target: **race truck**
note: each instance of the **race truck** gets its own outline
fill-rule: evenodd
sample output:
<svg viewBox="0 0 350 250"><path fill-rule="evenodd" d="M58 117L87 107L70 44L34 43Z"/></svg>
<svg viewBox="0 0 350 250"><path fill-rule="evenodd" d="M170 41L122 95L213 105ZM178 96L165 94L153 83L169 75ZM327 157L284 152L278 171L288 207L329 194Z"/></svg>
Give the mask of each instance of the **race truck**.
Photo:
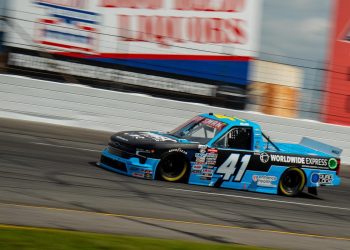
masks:
<svg viewBox="0 0 350 250"><path fill-rule="evenodd" d="M299 195L306 186L309 193L317 194L317 186L338 186L341 181L339 175L341 149L304 137L299 144L279 143L274 143L263 133L259 124L251 121L231 116L210 113L199 115L181 125L172 131L165 133L153 131L126 131L117 133L111 136L108 147L103 150L98 165L106 169L125 175L152 180L158 179L173 182L186 182L190 184L209 186L291 196Z"/></svg>

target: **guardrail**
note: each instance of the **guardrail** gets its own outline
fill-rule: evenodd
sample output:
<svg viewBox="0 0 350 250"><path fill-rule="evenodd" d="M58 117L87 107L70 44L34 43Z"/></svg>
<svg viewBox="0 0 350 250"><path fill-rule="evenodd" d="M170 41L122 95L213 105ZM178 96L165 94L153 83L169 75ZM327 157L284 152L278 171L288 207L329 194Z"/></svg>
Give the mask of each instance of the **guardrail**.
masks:
<svg viewBox="0 0 350 250"><path fill-rule="evenodd" d="M45 122L70 126L109 131L130 130L159 130L166 131L170 130L179 124L199 113L211 112L237 116L246 119L252 120L260 123L265 131L273 140L286 142L297 143L305 136L339 147L343 149L342 159L344 163L350 164L350 127L331 125L313 121L284 118L249 112L232 110L199 104L182 102L152 97L144 95L118 92L92 88L85 86L52 82L11 75L0 75L0 116L3 117Z"/></svg>

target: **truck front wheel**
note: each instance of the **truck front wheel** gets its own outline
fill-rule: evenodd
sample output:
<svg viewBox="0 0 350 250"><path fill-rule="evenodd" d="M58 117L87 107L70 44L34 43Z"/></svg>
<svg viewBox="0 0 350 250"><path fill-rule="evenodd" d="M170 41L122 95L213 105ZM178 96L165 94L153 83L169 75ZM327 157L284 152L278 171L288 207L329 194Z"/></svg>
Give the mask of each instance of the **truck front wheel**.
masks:
<svg viewBox="0 0 350 250"><path fill-rule="evenodd" d="M174 155L169 155L162 160L158 168L158 175L161 179L172 182L184 181L188 173L189 167L189 165L185 158L180 156L176 154L172 154Z"/></svg>

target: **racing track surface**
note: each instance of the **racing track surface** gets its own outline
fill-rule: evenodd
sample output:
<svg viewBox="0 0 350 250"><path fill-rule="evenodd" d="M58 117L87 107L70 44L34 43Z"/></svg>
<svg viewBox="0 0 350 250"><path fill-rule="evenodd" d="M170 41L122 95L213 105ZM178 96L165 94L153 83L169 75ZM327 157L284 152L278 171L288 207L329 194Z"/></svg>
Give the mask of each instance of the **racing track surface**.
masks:
<svg viewBox="0 0 350 250"><path fill-rule="evenodd" d="M230 242L290 249L350 249L350 171L343 167L343 182L341 187L321 189L317 198L306 194L298 198L291 198L239 191L156 181L151 181L122 176L97 167L93 163L98 160L99 152L107 143L110 133L5 119L0 119L0 224L7 224L48 227L78 230L149 236L178 239L208 240L218 242Z"/></svg>

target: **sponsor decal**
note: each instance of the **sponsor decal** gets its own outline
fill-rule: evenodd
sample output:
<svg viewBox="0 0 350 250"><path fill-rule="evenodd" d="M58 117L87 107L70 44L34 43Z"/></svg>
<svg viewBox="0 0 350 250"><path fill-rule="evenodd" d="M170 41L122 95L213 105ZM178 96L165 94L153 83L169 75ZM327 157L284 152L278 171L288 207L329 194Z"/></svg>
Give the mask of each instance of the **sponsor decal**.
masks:
<svg viewBox="0 0 350 250"><path fill-rule="evenodd" d="M240 126L249 126L251 124L247 123L240 123Z"/></svg>
<svg viewBox="0 0 350 250"><path fill-rule="evenodd" d="M127 133L128 136L129 134L129 136L134 138L137 139L145 139L145 137L140 134L131 134Z"/></svg>
<svg viewBox="0 0 350 250"><path fill-rule="evenodd" d="M212 179L212 175L210 175L204 174L206 175L202 175L200 179L203 180L210 181Z"/></svg>
<svg viewBox="0 0 350 250"><path fill-rule="evenodd" d="M216 160L208 160L207 158L206 163L207 164L211 166L215 166L216 162Z"/></svg>
<svg viewBox="0 0 350 250"><path fill-rule="evenodd" d="M132 176L135 177L140 178L144 178L144 174L142 173L138 173L134 172L136 173L132 173Z"/></svg>
<svg viewBox="0 0 350 250"><path fill-rule="evenodd" d="M199 165L197 164L193 166L192 169L195 170L202 170L203 166L204 165Z"/></svg>
<svg viewBox="0 0 350 250"><path fill-rule="evenodd" d="M205 164L206 162L205 163L205 158L197 158L196 160L196 164Z"/></svg>
<svg viewBox="0 0 350 250"><path fill-rule="evenodd" d="M211 159L216 160L218 156L218 154L210 153L207 154L207 159Z"/></svg>
<svg viewBox="0 0 350 250"><path fill-rule="evenodd" d="M210 180L213 178L210 176L201 176L200 179L203 180Z"/></svg>
<svg viewBox="0 0 350 250"><path fill-rule="evenodd" d="M260 156L260 161L263 163L267 163L269 161L270 157L267 153L261 153Z"/></svg>
<svg viewBox="0 0 350 250"><path fill-rule="evenodd" d="M216 162L218 155L217 153L207 153L206 160L206 164L211 165L215 165L216 163Z"/></svg>
<svg viewBox="0 0 350 250"><path fill-rule="evenodd" d="M129 140L125 138L120 136L116 136L116 138L117 138L124 141L128 141Z"/></svg>
<svg viewBox="0 0 350 250"><path fill-rule="evenodd" d="M206 153L207 145L199 145L198 148L199 148L199 152L203 154Z"/></svg>
<svg viewBox="0 0 350 250"><path fill-rule="evenodd" d="M162 142L167 141L176 142L176 140L170 138L165 136L150 132L136 132L132 133L127 133L125 134L136 139L150 139L158 142Z"/></svg>
<svg viewBox="0 0 350 250"><path fill-rule="evenodd" d="M153 174L153 171L152 170L142 169L143 170L140 170L146 174Z"/></svg>
<svg viewBox="0 0 350 250"><path fill-rule="evenodd" d="M201 174L201 170L192 170L192 174Z"/></svg>
<svg viewBox="0 0 350 250"><path fill-rule="evenodd" d="M218 152L218 150L214 148L210 148L207 150L208 154L210 153L217 154Z"/></svg>
<svg viewBox="0 0 350 250"><path fill-rule="evenodd" d="M257 183L258 186L271 187L275 187L278 186L272 183L277 180L277 178L276 176L260 175L253 175L252 180Z"/></svg>
<svg viewBox="0 0 350 250"><path fill-rule="evenodd" d="M333 182L333 175L331 174L314 173L313 173L311 176L311 182L315 184L319 183L320 184L332 184Z"/></svg>
<svg viewBox="0 0 350 250"><path fill-rule="evenodd" d="M156 151L152 149L153 150L144 149L136 148L136 155L143 156L143 157L145 156L139 153L151 154L149 153L153 153Z"/></svg>
<svg viewBox="0 0 350 250"><path fill-rule="evenodd" d="M163 142L165 141L178 142L174 139L172 139L168 137L154 133L150 132L141 132L140 134L147 138L153 139L154 140L158 142Z"/></svg>
<svg viewBox="0 0 350 250"><path fill-rule="evenodd" d="M333 175L331 174L318 174L319 176L319 184L332 184L333 182Z"/></svg>
<svg viewBox="0 0 350 250"><path fill-rule="evenodd" d="M211 178L209 179L211 179L213 175L214 174L205 173L207 174L202 174L201 177Z"/></svg>
<svg viewBox="0 0 350 250"><path fill-rule="evenodd" d="M203 164L205 163L206 155L205 153L196 153L195 155L196 159L196 163L199 164Z"/></svg>
<svg viewBox="0 0 350 250"><path fill-rule="evenodd" d="M179 152L184 154L187 155L187 152L184 150L180 148L176 149L170 149L169 152Z"/></svg>
<svg viewBox="0 0 350 250"><path fill-rule="evenodd" d="M205 157L208 155L204 153L196 153L195 155L196 159L198 157Z"/></svg>
<svg viewBox="0 0 350 250"><path fill-rule="evenodd" d="M202 122L202 124L206 125L210 127L218 130L221 131L224 126L225 128L226 124L224 123L219 121L206 118Z"/></svg>
<svg viewBox="0 0 350 250"><path fill-rule="evenodd" d="M297 156L283 155L271 154L270 157L271 161L275 163L286 163L301 164L307 166L323 166L327 167L328 165L328 159L326 158L317 158L305 157Z"/></svg>
<svg viewBox="0 0 350 250"><path fill-rule="evenodd" d="M203 175L204 174L212 174L213 172L213 170L211 169L206 169L208 168L202 170Z"/></svg>
<svg viewBox="0 0 350 250"><path fill-rule="evenodd" d="M336 169L338 165L338 163L336 159L334 158L330 158L332 159L329 159L328 163L328 167L331 169Z"/></svg>
<svg viewBox="0 0 350 250"><path fill-rule="evenodd" d="M311 182L316 184L317 182L318 184L319 178L319 174L317 173L313 173L311 176Z"/></svg>

